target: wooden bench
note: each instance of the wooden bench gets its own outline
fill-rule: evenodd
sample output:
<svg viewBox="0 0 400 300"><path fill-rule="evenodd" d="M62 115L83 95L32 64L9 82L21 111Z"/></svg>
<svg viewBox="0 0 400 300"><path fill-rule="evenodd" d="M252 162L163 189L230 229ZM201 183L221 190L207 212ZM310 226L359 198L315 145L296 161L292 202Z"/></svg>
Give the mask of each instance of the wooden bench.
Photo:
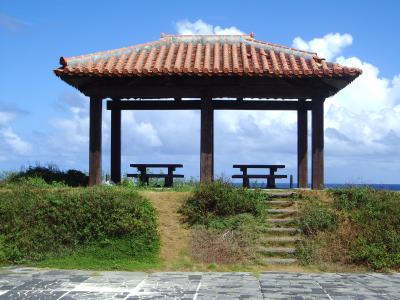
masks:
<svg viewBox="0 0 400 300"><path fill-rule="evenodd" d="M243 187L249 188L250 186L250 179L267 179L267 188L276 188L276 184L275 180L278 179L287 178L287 175L280 175L275 174L276 171L281 168L285 168L285 165L251 165L239 164L237 165L233 165L233 168L239 168L242 173L241 175L233 175L232 178L239 178L243 179ZM248 169L251 169L249 168L262 169L269 169L269 174L248 174Z"/></svg>
<svg viewBox="0 0 400 300"><path fill-rule="evenodd" d="M173 187L173 178L184 178L184 175L178 174L174 174L175 169L184 167L182 164L130 164L130 167L138 168L139 174L127 174L127 177L133 177L138 178L141 184L149 184L149 178L165 178L164 187ZM159 173L160 174L147 173L147 170L151 168L167 168L167 174L163 174Z"/></svg>

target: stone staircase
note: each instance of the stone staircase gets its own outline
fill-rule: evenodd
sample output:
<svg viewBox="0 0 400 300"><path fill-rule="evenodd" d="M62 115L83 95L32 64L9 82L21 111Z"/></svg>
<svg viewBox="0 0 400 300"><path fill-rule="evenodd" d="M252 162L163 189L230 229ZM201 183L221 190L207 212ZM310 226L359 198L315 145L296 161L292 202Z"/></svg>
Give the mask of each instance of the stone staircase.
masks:
<svg viewBox="0 0 400 300"><path fill-rule="evenodd" d="M264 263L269 264L296 264L297 260L295 257L295 243L301 239L299 230L296 225L296 218L298 214L298 207L295 193L273 193L268 201L269 207L267 220L268 226L264 231L263 237L260 242L260 246L258 250Z"/></svg>

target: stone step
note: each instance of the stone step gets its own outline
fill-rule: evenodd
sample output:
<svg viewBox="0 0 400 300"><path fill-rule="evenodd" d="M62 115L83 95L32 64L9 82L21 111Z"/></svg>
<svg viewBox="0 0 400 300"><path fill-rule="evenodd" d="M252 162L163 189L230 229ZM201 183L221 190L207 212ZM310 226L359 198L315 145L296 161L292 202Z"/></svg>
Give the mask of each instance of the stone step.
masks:
<svg viewBox="0 0 400 300"><path fill-rule="evenodd" d="M301 238L297 236L270 236L262 238L263 242L281 243L287 243L296 242L300 240L301 240Z"/></svg>
<svg viewBox="0 0 400 300"><path fill-rule="evenodd" d="M296 209L267 209L267 212L273 214L293 214L298 213L298 210Z"/></svg>
<svg viewBox="0 0 400 300"><path fill-rule="evenodd" d="M294 201L286 200L267 200L267 202L265 203L272 205L279 205L286 206L294 204Z"/></svg>
<svg viewBox="0 0 400 300"><path fill-rule="evenodd" d="M296 194L292 192L284 193L286 192L281 192L283 193L271 193L269 194L270 198L288 198Z"/></svg>
<svg viewBox="0 0 400 300"><path fill-rule="evenodd" d="M265 220L269 223L281 223L279 224L283 223L288 224L286 223L291 223L295 222L295 219L293 218L268 218Z"/></svg>
<svg viewBox="0 0 400 300"><path fill-rule="evenodd" d="M286 265L293 264L297 263L297 259L293 258L281 258L275 257L277 258L268 258L264 259L264 262L267 264L273 264Z"/></svg>
<svg viewBox="0 0 400 300"><path fill-rule="evenodd" d="M261 252L265 254L273 254L277 253L282 254L292 254L296 252L296 249L292 247L260 247L259 250L259 252Z"/></svg>
<svg viewBox="0 0 400 300"><path fill-rule="evenodd" d="M272 233L289 233L293 234L300 233L301 231L300 229L291 227L268 227L270 228L265 228L265 232Z"/></svg>

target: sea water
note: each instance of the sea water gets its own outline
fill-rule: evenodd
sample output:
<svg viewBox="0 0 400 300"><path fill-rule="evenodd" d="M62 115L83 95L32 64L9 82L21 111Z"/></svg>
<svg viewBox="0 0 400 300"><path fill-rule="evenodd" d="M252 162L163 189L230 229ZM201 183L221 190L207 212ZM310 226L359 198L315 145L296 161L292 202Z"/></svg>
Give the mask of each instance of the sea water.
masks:
<svg viewBox="0 0 400 300"><path fill-rule="evenodd" d="M370 187L379 190L383 190L400 191L400 184L353 184L349 183L345 184L331 183L329 183L324 185L326 189L330 188L334 189L336 188L357 187ZM252 188L263 187L265 188L266 183L256 182L251 182L250 184ZM288 189L289 187L289 183L278 183L277 181L276 186L279 189ZM236 182L232 184L236 186L240 186L243 185L239 182ZM297 188L297 183L294 183L293 186Z"/></svg>

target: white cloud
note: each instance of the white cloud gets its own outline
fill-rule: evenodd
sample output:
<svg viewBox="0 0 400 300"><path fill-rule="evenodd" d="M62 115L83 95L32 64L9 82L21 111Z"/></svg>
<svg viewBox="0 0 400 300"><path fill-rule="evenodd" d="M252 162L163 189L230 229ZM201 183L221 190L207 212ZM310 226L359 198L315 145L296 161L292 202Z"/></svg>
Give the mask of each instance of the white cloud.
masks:
<svg viewBox="0 0 400 300"><path fill-rule="evenodd" d="M3 125L3 126L6 125L15 119L15 114L14 114L10 112L4 111L0 111L0 126Z"/></svg>
<svg viewBox="0 0 400 300"><path fill-rule="evenodd" d="M336 95L326 100L325 109L326 165L328 182L377 181L375 173L385 174L391 170L391 165L400 166L397 154L400 149L400 128L397 123L400 118L400 74L391 79L382 77L377 67L356 57L339 56L346 45L351 45L351 35L329 34L306 42L298 37L296 43L302 41L308 45L301 48L320 52L325 46L325 56L341 64L361 68L364 73L347 87ZM296 112L216 111L215 116L215 130L216 172L233 172L231 165L235 163L284 163L287 167L286 174L296 174ZM184 162L186 172L193 175L198 173L200 116L198 112L185 111L175 112L141 112L123 111L122 116L122 159L124 166L132 162ZM53 122L58 142L63 141L70 151L74 150L74 145L79 145L82 161L87 165L88 115L88 100L83 97L64 97L70 114ZM198 21L181 27L179 33L198 33L215 34L218 27ZM110 119L109 112L104 110L103 124L104 158L105 162L104 169L108 172ZM390 175L379 175L386 182L396 174L394 170ZM370 170L366 170L366 159ZM342 174L345 167L346 173Z"/></svg>
<svg viewBox="0 0 400 300"><path fill-rule="evenodd" d="M57 107L67 115L55 118L49 121L51 127L55 130L55 134L50 135L48 138L49 147L53 149L55 153L64 153L72 159L70 156L74 156L78 153L81 153L83 149L87 149L89 138L88 139L89 127L89 99L79 94L72 94L68 93L62 95L57 103ZM65 147L69 150L64 151Z"/></svg>
<svg viewBox="0 0 400 300"><path fill-rule="evenodd" d="M16 120L18 114L26 114L26 112L20 109L13 105L4 102L0 102L0 161L11 161L19 156L24 156L28 154L31 149L31 144L23 139L20 135L16 133L11 124Z"/></svg>
<svg viewBox="0 0 400 300"><path fill-rule="evenodd" d="M122 113L122 126L125 128L129 128L128 133L130 140L141 141L136 143L144 144L145 148L150 147L162 147L162 142L159 136L158 132L154 127L153 122L141 121L137 120L133 111L126 111Z"/></svg>
<svg viewBox="0 0 400 300"><path fill-rule="evenodd" d="M398 123L400 116L400 74L391 79L380 76L379 68L357 57L349 57L339 56L344 48L352 44L352 35L346 34L330 33L321 38L316 38L309 41L305 41L298 37L293 41L293 46L306 50L317 52L319 56L346 66L359 68L364 71L355 81L334 96L326 100L325 109L325 123L327 163L327 169L331 168L332 172L340 174L340 168L347 167L346 175L361 180L371 181L368 177L372 178L374 173L379 173L386 181L389 176L387 172L394 166L400 167L400 161L394 153L400 152L400 130ZM397 174L390 180L395 182L400 180ZM365 170L367 164L369 169Z"/></svg>
<svg viewBox="0 0 400 300"><path fill-rule="evenodd" d="M306 50L317 52L321 56L345 66L361 68L363 72L357 79L332 98L327 99L325 106L326 115L325 119L327 151L334 157L349 156L353 157L357 156L388 155L393 152L393 147L398 147L393 142L393 137L400 136L400 130L397 124L400 117L400 92L400 74L391 79L382 77L377 67L356 57L350 57L338 56L344 48L352 44L352 36L348 34L330 33L321 38L315 38L309 41L304 41L301 37L296 37L293 42L293 46ZM391 138L392 144L386 144L388 134Z"/></svg>
<svg viewBox="0 0 400 300"><path fill-rule="evenodd" d="M24 141L20 136L15 133L11 127L2 127L4 128L0 128L0 135L6 145L7 145L12 149L9 149L18 153L16 154L21 154L23 155L28 153L31 148L30 144Z"/></svg>
<svg viewBox="0 0 400 300"><path fill-rule="evenodd" d="M218 26L214 26L210 24L206 23L200 19L192 23L188 20L180 21L175 24L178 34L187 35L237 35L244 34L242 31L233 26L225 28Z"/></svg>
<svg viewBox="0 0 400 300"><path fill-rule="evenodd" d="M315 52L321 57L330 60L336 56L346 47L352 44L353 38L350 34L330 33L321 38L315 38L309 41L305 41L300 37L296 37L293 41L293 47L296 48L308 51Z"/></svg>
<svg viewBox="0 0 400 300"><path fill-rule="evenodd" d="M361 68L364 73L347 87L334 96L325 101L326 182L352 182L356 181L377 182L396 182L400 180L398 170L400 166L398 155L400 148L400 74L391 78L386 78L380 74L379 68L357 57L346 57L341 54L344 48L352 44L352 37L348 34L332 33L307 41L298 36L293 42L293 46L316 52L321 56L344 65ZM296 175L296 112L216 111L215 116L215 151L216 173L233 173L232 163L284 163L287 167L285 173ZM185 167L182 173L197 176L199 171L200 131L200 116L198 111L159 112L137 111L123 111L122 116L122 154L123 170L132 162L166 162L183 163ZM89 120L88 115L88 98L80 96L77 92L60 97L58 106L63 114L50 121L51 129L42 140L35 140L35 151L41 162L53 161L63 167L73 167L87 170ZM184 21L177 23L177 31L181 34L233 34L242 32L235 27L225 28L214 26L199 20L195 22ZM15 113L0 109L0 135L7 136L7 149L21 153L28 147L9 125L15 118ZM109 172L110 131L110 112L103 109L103 167L105 172ZM0 160L8 156L5 151L0 151Z"/></svg>

